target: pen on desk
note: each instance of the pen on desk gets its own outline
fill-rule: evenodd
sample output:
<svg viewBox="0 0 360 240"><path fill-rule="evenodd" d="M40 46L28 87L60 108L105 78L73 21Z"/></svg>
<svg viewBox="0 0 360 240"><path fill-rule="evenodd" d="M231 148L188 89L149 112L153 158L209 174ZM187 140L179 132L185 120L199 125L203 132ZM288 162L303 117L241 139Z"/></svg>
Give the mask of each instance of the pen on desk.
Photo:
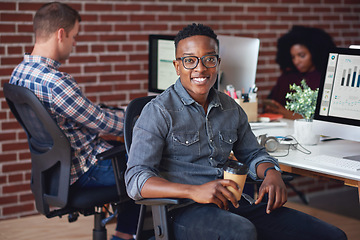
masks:
<svg viewBox="0 0 360 240"><path fill-rule="evenodd" d="M258 89L256 85L254 84L253 86L249 88L249 91L248 96L249 102L256 102L257 100L257 91Z"/></svg>
<svg viewBox="0 0 360 240"><path fill-rule="evenodd" d="M327 141L341 140L343 139L340 138L326 138L321 140L322 142Z"/></svg>
<svg viewBox="0 0 360 240"><path fill-rule="evenodd" d="M251 88L250 86L249 93L249 94L253 93L257 93L258 87L254 84Z"/></svg>
<svg viewBox="0 0 360 240"><path fill-rule="evenodd" d="M253 93L257 93L258 89L257 85L256 87L255 85L252 91Z"/></svg>

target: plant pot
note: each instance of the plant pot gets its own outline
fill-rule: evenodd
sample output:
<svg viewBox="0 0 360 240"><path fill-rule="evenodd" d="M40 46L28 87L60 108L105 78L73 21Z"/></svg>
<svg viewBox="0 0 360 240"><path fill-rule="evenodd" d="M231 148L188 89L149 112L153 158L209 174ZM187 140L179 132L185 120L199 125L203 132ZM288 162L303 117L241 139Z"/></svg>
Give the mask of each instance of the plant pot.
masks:
<svg viewBox="0 0 360 240"><path fill-rule="evenodd" d="M303 145L314 145L318 144L320 137L320 135L316 135L313 131L313 122L312 120L308 121L304 119L297 119L295 120L294 121L294 136L299 143Z"/></svg>

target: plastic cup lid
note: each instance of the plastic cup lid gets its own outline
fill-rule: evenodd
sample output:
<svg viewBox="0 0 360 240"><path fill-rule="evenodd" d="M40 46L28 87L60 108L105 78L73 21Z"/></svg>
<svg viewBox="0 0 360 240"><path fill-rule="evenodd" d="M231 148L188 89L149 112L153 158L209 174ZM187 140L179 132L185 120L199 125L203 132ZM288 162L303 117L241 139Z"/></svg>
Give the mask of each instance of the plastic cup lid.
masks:
<svg viewBox="0 0 360 240"><path fill-rule="evenodd" d="M225 171L232 174L243 175L247 174L249 170L248 166L240 162L233 160L228 160L225 164L223 168L224 170Z"/></svg>

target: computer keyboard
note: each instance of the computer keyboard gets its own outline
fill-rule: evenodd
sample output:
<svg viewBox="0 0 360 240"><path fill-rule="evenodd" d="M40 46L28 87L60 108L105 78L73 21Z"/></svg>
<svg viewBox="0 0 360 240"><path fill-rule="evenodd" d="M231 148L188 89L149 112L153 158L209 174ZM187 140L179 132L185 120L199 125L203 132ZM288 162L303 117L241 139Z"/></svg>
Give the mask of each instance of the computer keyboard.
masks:
<svg viewBox="0 0 360 240"><path fill-rule="evenodd" d="M314 163L319 164L324 166L340 168L341 169L353 171L358 172L360 172L360 162L355 160L345 159L340 157L336 157L327 155L316 155L314 156L309 156L304 158L305 160L310 161Z"/></svg>

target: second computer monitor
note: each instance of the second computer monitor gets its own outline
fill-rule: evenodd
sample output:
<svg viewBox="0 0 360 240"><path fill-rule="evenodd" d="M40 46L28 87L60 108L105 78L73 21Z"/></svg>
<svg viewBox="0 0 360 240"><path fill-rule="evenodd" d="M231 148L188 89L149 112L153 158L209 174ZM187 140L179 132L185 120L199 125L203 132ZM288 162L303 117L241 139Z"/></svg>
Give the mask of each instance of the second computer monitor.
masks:
<svg viewBox="0 0 360 240"><path fill-rule="evenodd" d="M231 36L226 36L218 35L219 43L220 43L219 52L221 60L220 68L219 83L219 90L222 91L226 88L227 85L233 85L236 90L248 92L250 88L254 86L256 77L256 72L258 59L260 40L256 38L252 38Z"/></svg>
<svg viewBox="0 0 360 240"><path fill-rule="evenodd" d="M319 134L335 137L337 137L360 142L360 49L338 48L330 51L329 55L327 68L324 72L320 83L319 92L315 114L315 122L314 131Z"/></svg>

